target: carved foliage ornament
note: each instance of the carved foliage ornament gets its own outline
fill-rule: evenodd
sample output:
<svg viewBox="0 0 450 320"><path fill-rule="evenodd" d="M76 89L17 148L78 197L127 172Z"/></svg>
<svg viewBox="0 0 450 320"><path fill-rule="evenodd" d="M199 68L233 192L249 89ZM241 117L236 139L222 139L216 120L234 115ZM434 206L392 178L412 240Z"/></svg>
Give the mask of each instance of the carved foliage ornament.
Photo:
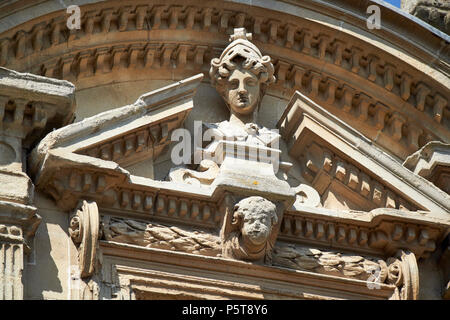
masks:
<svg viewBox="0 0 450 320"><path fill-rule="evenodd" d="M104 216L101 225L104 238L108 241L144 246L148 248L155 248L211 256L220 256L221 251L220 244L220 239L216 235L192 228L181 228L174 226L168 226L156 223L148 223L127 219Z"/></svg>
<svg viewBox="0 0 450 320"><path fill-rule="evenodd" d="M410 252L400 250L395 257L391 257L386 260L365 257L356 255L344 254L332 251L324 251L312 248L306 248L291 244L277 244L274 249L273 258L273 265L278 266L336 276L367 281L369 288L377 288L377 284L388 284L395 285L396 288L391 299L403 300L412 299L418 299L419 285L419 280L418 269L416 259L414 254Z"/></svg>
<svg viewBox="0 0 450 320"><path fill-rule="evenodd" d="M93 275L95 264L95 260L99 236L99 213L97 205L95 202L91 202L83 201L81 209L77 210L75 215L70 219L69 233L75 244L78 245L79 259L79 266L82 279L83 278Z"/></svg>
<svg viewBox="0 0 450 320"><path fill-rule="evenodd" d="M258 222L253 221L253 226L241 227L222 240L214 234L188 228L181 228L153 223L148 223L127 219L104 216L102 220L103 234L107 241L111 241L167 250L171 250L201 255L223 257L234 259L253 260L257 259L262 260L268 256L274 261L265 262L270 265L311 272L333 276L366 281L368 287L376 289L379 284L394 285L395 289L391 299L417 299L419 290L418 268L414 254L406 251L399 251L397 255L386 260L375 258L305 247L295 244L277 243L270 252L272 244L269 239L263 245L259 246L250 241L243 241L243 237L248 237L251 230ZM239 208L239 203L244 209L246 203L255 201L255 199L248 200L239 202L233 211L233 224L237 225L243 210ZM261 197L264 201L256 201L268 205L266 211L273 210L274 205ZM265 238L265 232L261 232L256 238L261 240ZM255 212L251 212L248 217L252 217Z"/></svg>

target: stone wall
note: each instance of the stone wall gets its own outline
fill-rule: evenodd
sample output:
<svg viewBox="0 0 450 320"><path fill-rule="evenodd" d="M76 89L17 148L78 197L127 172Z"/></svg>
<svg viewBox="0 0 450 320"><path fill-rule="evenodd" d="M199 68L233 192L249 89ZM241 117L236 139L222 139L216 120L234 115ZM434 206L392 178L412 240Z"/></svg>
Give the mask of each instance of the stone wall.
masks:
<svg viewBox="0 0 450 320"><path fill-rule="evenodd" d="M447 102L450 98L447 57L438 44L446 37L409 16L383 6L383 31L366 30L365 8L357 15L351 14L359 10L353 1L293 1L266 1L248 6L237 0L223 2L229 12L211 2L189 0L188 10L180 10L180 1L173 0L153 6L143 0L134 0L131 9L118 1L93 1L83 7L83 29L68 34L52 4L39 16L5 8L0 14L0 66L44 76L33 76L0 68L0 180L0 268L0 299L168 298L173 276L176 284L194 297L210 298L227 297L229 288L241 288L242 293L233 292L232 298L388 298L397 289L395 299L438 299L449 297L448 196L448 165L449 135L450 115ZM214 188L164 181L173 165L170 150L174 146L164 141L175 128L185 127L193 134L195 120L213 124L229 118L229 110L208 77L211 59L220 55L233 29L246 27L263 53L272 56L277 81L265 94L255 122L263 127L280 129L280 157L289 172L274 176L271 166L253 160L244 165L231 154ZM242 231L234 219L235 205L245 197L261 194L277 205L277 222L271 221L271 234L257 254L242 249L238 240ZM450 27L450 1L414 1L402 1L402 8L449 34ZM382 267L402 267L403 277L393 272L381 283L381 290L369 290L361 280L368 278L364 264L378 263ZM202 247L192 243L206 239L203 232L217 241L213 257L203 254ZM169 86L183 94L166 97L149 91ZM164 282L160 296L152 286L155 280ZM284 242L296 250L275 250ZM59 88L56 96L49 96L47 87ZM274 283L281 290L263 292ZM210 289L197 293L197 283ZM197 234L186 227L200 228ZM1 9L16 1L8 1Z"/></svg>
<svg viewBox="0 0 450 320"><path fill-rule="evenodd" d="M25 299L40 299L63 300L72 299L71 292L71 277L77 277L77 252L75 247L68 234L69 215L56 207L53 201L38 191L35 197L36 204L38 211L42 218L40 226L36 233L33 244L32 251L25 261Z"/></svg>

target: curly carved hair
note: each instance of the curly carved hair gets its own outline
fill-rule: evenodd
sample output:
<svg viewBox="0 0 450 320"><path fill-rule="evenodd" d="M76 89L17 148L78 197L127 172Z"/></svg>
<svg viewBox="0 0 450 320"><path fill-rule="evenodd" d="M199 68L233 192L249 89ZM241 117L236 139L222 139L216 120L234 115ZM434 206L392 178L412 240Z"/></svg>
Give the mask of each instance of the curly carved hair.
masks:
<svg viewBox="0 0 450 320"><path fill-rule="evenodd" d="M258 196L250 196L252 197L245 198L240 201L235 205L234 209L233 220L233 224L241 226L246 213L246 211L258 211L263 212L270 215L271 223L272 226L278 224L278 218L275 204L268 200Z"/></svg>
<svg viewBox="0 0 450 320"><path fill-rule="evenodd" d="M240 52L232 56L228 54L220 58L215 58L211 60L211 67L209 73L212 85L216 87L216 89L222 97L224 97L226 88L225 84L232 72L234 70L240 67L250 71L259 79L260 87L260 92L259 99L257 104L259 109L259 103L266 90L267 86L275 82L276 79L274 75L274 67L269 56L264 56L257 58L251 54L246 54L245 49Z"/></svg>

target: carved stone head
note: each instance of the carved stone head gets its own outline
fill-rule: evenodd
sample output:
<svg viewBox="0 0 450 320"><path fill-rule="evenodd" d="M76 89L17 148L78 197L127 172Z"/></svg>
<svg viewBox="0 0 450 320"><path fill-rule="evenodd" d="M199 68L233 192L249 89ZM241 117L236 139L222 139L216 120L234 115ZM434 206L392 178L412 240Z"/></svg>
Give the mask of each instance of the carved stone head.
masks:
<svg viewBox="0 0 450 320"><path fill-rule="evenodd" d="M243 244L247 246L259 246L264 244L269 238L273 227L278 221L275 204L261 197L254 196L241 200L239 203L235 205L233 218L235 218L233 222L239 225L240 227Z"/></svg>
<svg viewBox="0 0 450 320"><path fill-rule="evenodd" d="M210 77L212 83L224 99L231 113L238 117L252 115L259 106L259 104L267 86L275 81L274 72L274 67L269 56L263 56L258 48L251 41L251 34L246 33L244 28L234 29L234 33L230 38L231 43L226 47L219 58L215 58L211 60Z"/></svg>

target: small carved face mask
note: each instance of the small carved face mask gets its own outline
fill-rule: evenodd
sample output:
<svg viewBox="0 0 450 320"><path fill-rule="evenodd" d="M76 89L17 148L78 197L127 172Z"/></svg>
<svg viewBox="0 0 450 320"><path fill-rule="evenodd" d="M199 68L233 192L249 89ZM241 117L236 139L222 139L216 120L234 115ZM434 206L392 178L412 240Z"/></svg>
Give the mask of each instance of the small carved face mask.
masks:
<svg viewBox="0 0 450 320"><path fill-rule="evenodd" d="M265 212L246 212L243 220L242 229L241 227L242 236L248 240L255 245L260 245L264 243L269 238L272 226L272 222L270 214Z"/></svg>
<svg viewBox="0 0 450 320"><path fill-rule="evenodd" d="M260 92L260 85L258 77L250 71L242 68L237 68L230 73L227 84L227 90L225 95L232 112L242 115L247 115L253 112L257 104Z"/></svg>

